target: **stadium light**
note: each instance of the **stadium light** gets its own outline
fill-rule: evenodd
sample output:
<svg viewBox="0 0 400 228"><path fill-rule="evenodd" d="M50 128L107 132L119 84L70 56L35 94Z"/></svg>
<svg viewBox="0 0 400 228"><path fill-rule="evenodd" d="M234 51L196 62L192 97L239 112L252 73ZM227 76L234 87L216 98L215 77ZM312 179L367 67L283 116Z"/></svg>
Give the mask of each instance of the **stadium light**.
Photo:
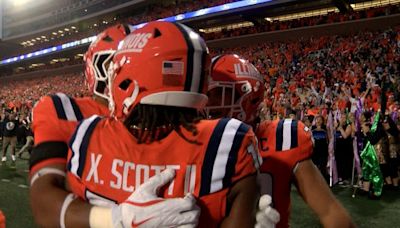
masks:
<svg viewBox="0 0 400 228"><path fill-rule="evenodd" d="M203 15L212 14L235 9L252 5L270 2L273 0L243 0L241 1L233 2L218 6L211 7L190 12L161 19L157 21L178 21L195 18ZM84 44L88 41L92 41L96 39L96 35L91 37L85 38L77 41L52 47L23 55L27 58L35 56L39 56L50 52L54 52L80 45ZM11 58L0 60L0 65L6 64L19 61L19 60L15 58ZM132 28L137 29L142 27L147 23L142 23L137 25L133 25ZM21 2L27 2L31 0L14 0L14 2L19 2L17 3L22 4ZM71 29L75 30L75 33L78 33L79 31L75 26L71 26ZM57 31L62 35L60 36L64 36L64 32L61 30ZM55 36L58 34L55 32L51 33ZM30 40L34 43L37 41L34 39ZM114 17L114 21L118 18ZM52 41L55 37L51 37Z"/></svg>
<svg viewBox="0 0 400 228"><path fill-rule="evenodd" d="M16 7L20 7L28 3L30 0L15 0L13 1L12 1L14 6Z"/></svg>

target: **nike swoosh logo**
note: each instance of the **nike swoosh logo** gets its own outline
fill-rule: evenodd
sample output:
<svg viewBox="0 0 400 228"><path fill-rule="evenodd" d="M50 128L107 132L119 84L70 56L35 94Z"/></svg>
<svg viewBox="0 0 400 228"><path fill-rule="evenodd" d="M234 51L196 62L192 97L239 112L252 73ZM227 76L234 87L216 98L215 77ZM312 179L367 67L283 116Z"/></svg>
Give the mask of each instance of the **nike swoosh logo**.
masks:
<svg viewBox="0 0 400 228"><path fill-rule="evenodd" d="M136 228L148 221L152 219L154 217L149 217L151 218L148 218L144 220L137 223L136 224L133 220L131 226L133 227L131 228Z"/></svg>
<svg viewBox="0 0 400 228"><path fill-rule="evenodd" d="M162 201L164 201L164 199L157 199L159 200L155 200L142 203L137 202L129 201L124 202L135 206L142 207L150 206L158 203ZM152 219L154 217L150 217L142 221L135 223L133 220L131 226L134 228L138 227L143 224Z"/></svg>

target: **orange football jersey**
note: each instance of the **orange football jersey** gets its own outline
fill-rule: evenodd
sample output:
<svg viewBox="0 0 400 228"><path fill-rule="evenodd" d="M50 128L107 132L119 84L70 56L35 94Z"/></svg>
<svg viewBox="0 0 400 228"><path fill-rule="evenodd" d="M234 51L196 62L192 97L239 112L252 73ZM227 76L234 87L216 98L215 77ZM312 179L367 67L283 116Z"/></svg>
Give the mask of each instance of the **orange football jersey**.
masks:
<svg viewBox="0 0 400 228"><path fill-rule="evenodd" d="M67 144L75 129L79 122L80 121L95 114L107 116L109 115L109 111L107 107L98 103L89 97L83 98L72 98L62 93L58 93L54 95L42 97L35 106L32 112L32 116L33 120L32 124L32 128L34 135L35 146L47 142L62 142ZM51 164L53 161L57 163L66 163L66 155L58 155L52 154L40 155L34 154L35 157L40 156L40 162L34 164L30 171L36 170L45 165Z"/></svg>
<svg viewBox="0 0 400 228"><path fill-rule="evenodd" d="M297 164L303 160L310 159L313 151L313 145L311 131L301 122L296 120L287 119L283 120L266 121L260 124L256 132L258 140L259 150L263 159L263 163L260 169L259 179L261 186L261 193L271 195L272 199L273 207L277 209L280 214L280 222L275 226L279 228L288 227L290 208L290 201L291 183L294 178L294 174Z"/></svg>
<svg viewBox="0 0 400 228"><path fill-rule="evenodd" d="M110 203L120 203L127 199L138 186L154 175L168 167L176 170L176 176L173 182L163 190L161 195L166 198L181 197L190 192L199 198L198 204L201 208L200 227L217 227L226 214L226 196L235 182L249 175L255 174L261 158L258 153L253 131L249 126L236 119L204 120L197 124L199 133L195 138L201 145L188 142L173 131L165 139L148 144L138 144L136 140L122 123L112 118L104 119L94 116L81 122L71 139L67 165L68 173L68 182L73 192L82 198L95 205L106 205ZM182 128L182 133L189 138L195 137Z"/></svg>

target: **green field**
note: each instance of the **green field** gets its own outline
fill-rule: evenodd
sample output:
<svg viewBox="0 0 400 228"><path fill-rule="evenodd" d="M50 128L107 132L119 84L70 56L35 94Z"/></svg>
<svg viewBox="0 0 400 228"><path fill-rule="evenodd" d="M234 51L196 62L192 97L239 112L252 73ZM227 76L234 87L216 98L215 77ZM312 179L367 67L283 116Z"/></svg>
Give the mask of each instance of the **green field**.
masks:
<svg viewBox="0 0 400 228"><path fill-rule="evenodd" d="M28 164L27 160L17 160L17 164L16 169L12 169L7 165L0 166L0 208L6 216L8 228L22 228L35 227L29 205L27 175ZM400 192L389 191L384 193L381 200L373 201L369 200L365 197L361 197L351 198L351 190L348 188L335 187L333 190L337 197L349 211L358 227L387 228L400 227ZM292 210L291 227L305 227L309 228L316 227L321 227L317 219L307 206L306 206L298 195L295 189L292 190Z"/></svg>

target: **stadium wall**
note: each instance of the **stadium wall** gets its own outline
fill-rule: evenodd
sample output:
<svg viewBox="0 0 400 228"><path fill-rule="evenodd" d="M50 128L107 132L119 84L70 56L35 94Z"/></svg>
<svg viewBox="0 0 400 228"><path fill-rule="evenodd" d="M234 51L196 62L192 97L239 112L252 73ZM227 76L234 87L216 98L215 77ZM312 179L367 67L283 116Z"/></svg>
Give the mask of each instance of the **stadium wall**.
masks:
<svg viewBox="0 0 400 228"><path fill-rule="evenodd" d="M301 38L305 38L316 37L326 35L354 34L363 30L368 30L372 31L377 30L382 30L400 24L400 14L395 15L366 19L324 25L310 26L307 27L290 29L282 31L277 31L254 34L208 41L207 43L210 48L220 48L237 47L260 43L268 41L280 41L297 40ZM79 65L67 66L62 68L37 71L1 77L1 81L21 80L36 77L51 76L72 73L83 73L83 64L77 64Z"/></svg>
<svg viewBox="0 0 400 228"><path fill-rule="evenodd" d="M1 82L12 81L23 80L28 79L44 77L51 76L61 75L73 73L82 73L83 75L84 64L76 64L78 65L67 66L60 68L46 70L42 70L38 71L14 75L9 76L1 77Z"/></svg>
<svg viewBox="0 0 400 228"><path fill-rule="evenodd" d="M297 40L301 38L306 38L328 35L348 35L357 33L364 30L373 31L386 29L400 24L400 14L393 15L374 18L362 19L355 21L351 21L329 24L312 26L290 29L281 31L277 31L254 34L239 36L241 37L232 37L209 41L207 43L209 48L224 48L245 46L255 44L266 42Z"/></svg>
<svg viewBox="0 0 400 228"><path fill-rule="evenodd" d="M0 0L0 40L2 40L3 34L3 1Z"/></svg>

